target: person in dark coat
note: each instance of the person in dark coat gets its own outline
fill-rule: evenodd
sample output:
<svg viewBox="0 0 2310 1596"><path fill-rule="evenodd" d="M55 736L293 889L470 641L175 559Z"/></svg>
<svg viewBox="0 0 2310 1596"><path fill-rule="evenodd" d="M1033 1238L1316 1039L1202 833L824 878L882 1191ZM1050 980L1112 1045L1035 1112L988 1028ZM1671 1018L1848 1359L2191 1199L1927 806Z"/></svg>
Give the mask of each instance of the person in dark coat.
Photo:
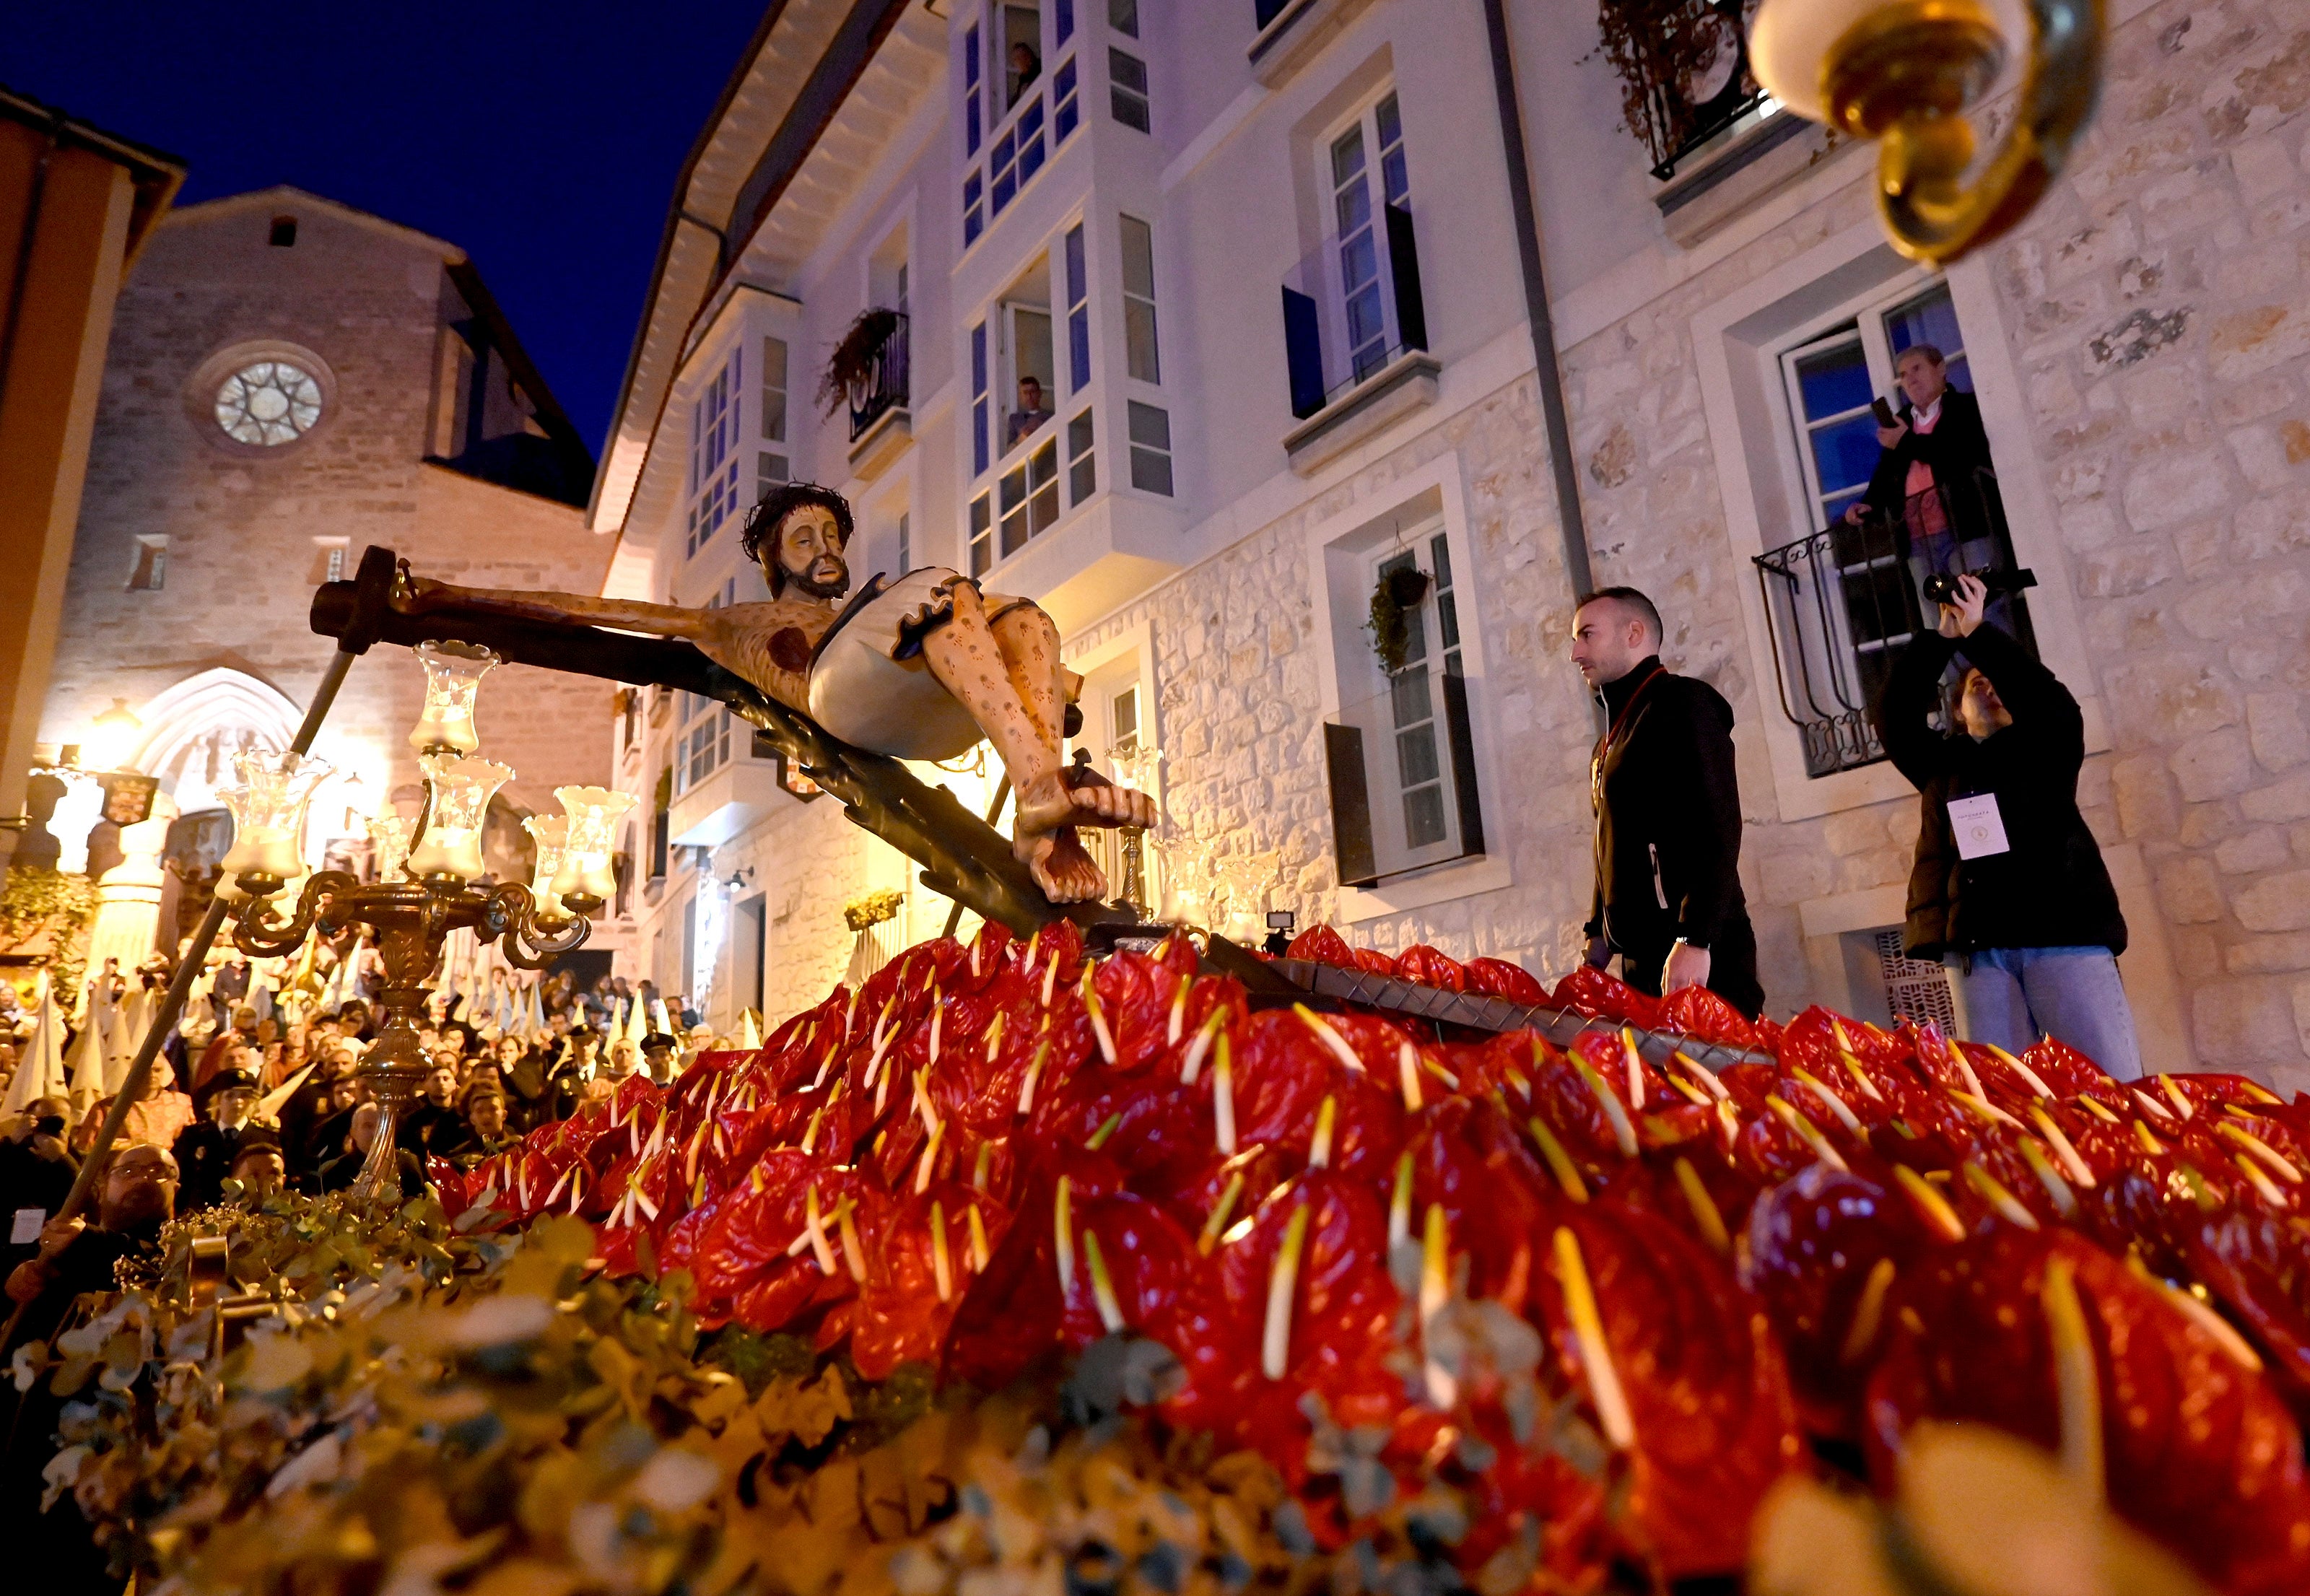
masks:
<svg viewBox="0 0 2310 1596"><path fill-rule="evenodd" d="M421 1085L419 1097L401 1115L397 1140L402 1147L421 1158L432 1154L448 1155L465 1136L465 1122L456 1104L459 1083L457 1064L439 1054Z"/></svg>
<svg viewBox="0 0 2310 1596"><path fill-rule="evenodd" d="M2080 708L2052 672L1982 616L1986 593L1977 578L1960 577L1957 603L1941 605L1940 629L1915 639L1897 662L1880 702L1879 731L1891 760L1921 793L1921 826L1907 898L1905 947L1911 958L1951 961L1958 974L1969 1037L2018 1053L2047 1033L2080 1050L2120 1080L2141 1074L2138 1043L2115 958L2126 947L2127 927L2097 844L2079 811L2075 794L2085 750ZM1929 725L1946 667L1960 654L1967 663L1950 732Z"/></svg>
<svg viewBox="0 0 2310 1596"><path fill-rule="evenodd" d="M57 1333L80 1323L82 1295L115 1289L117 1264L126 1258L158 1259L160 1231L174 1215L178 1175L169 1150L145 1143L115 1143L93 1186L93 1225L84 1218L49 1220L41 1230L38 1254L8 1273L4 1289L23 1315L16 1326L19 1341L52 1341ZM0 1540L42 1572L37 1583L48 1590L90 1591L115 1588L105 1581L106 1556L68 1496L44 1513L42 1472L62 1445L58 1434L64 1404L72 1399L58 1396L43 1378L20 1394L13 1382L0 1381Z"/></svg>
<svg viewBox="0 0 2310 1596"><path fill-rule="evenodd" d="M1601 966L1619 952L1626 981L1654 994L1704 984L1750 1019L1763 1009L1754 940L1737 871L1741 820L1732 740L1732 711L1722 696L1703 681L1668 672L1657 655L1663 634L1657 609L1634 588L1611 587L1584 597L1574 617L1572 658L1605 708L1609 724L1592 760L1596 886L1588 934L1590 963Z"/></svg>
<svg viewBox="0 0 2310 1596"><path fill-rule="evenodd" d="M382 1108L378 1103L367 1101L353 1111L343 1151L320 1167L317 1180L318 1190L324 1193L347 1191L354 1185L378 1136ZM421 1160L404 1147L395 1148L403 1201L410 1201L424 1195L427 1183Z"/></svg>
<svg viewBox="0 0 2310 1596"><path fill-rule="evenodd" d="M1900 400L1893 425L1877 429L1882 453L1862 499L1847 507L1844 519L1856 526L1871 512L1885 515L1895 527L1898 550L1920 584L1927 575L1989 568L1999 561L1995 535L2003 517L1986 429L1975 395L1950 386L1943 351L1928 343L1903 350L1895 365Z"/></svg>
<svg viewBox="0 0 2310 1596"><path fill-rule="evenodd" d="M213 1206L222 1200L221 1187L230 1172L260 1094L257 1078L246 1069L224 1068L213 1074L195 1095L195 1104L204 1117L179 1132L172 1149L181 1176L180 1202L187 1211Z"/></svg>
<svg viewBox="0 0 2310 1596"><path fill-rule="evenodd" d="M77 1164L65 1142L66 1101L57 1097L32 1101L0 1141L0 1216L10 1224L5 1246L0 1248L0 1278L37 1254L39 1228L58 1212L79 1172Z"/></svg>

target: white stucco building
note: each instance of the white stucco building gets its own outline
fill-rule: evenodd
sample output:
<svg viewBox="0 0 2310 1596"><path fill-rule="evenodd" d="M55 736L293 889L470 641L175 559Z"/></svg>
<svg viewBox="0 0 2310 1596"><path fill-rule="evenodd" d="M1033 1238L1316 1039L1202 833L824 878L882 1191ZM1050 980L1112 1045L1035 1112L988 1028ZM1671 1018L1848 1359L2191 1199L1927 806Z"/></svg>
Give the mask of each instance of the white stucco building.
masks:
<svg viewBox="0 0 2310 1596"><path fill-rule="evenodd" d="M1590 707L1563 654L1571 599L1585 584L1635 583L1667 613L1669 664L1709 678L1734 705L1747 832L1742 866L1773 1011L1819 1000L1865 1016L1947 1001L1937 976L1880 957L1901 913L1917 802L1864 727L1867 689L1902 633L1870 585L1868 552L1821 536L1875 456L1852 452L1855 421L1910 343L1936 342L1982 403L2036 646L2084 704L2090 750L2081 791L2133 931L2123 965L2149 1064L2310 1073L2310 744L2301 720L2310 493L2303 230L2310 222L2299 22L2274 4L2115 4L2105 109L2065 178L2021 229L1937 278L1895 255L1871 213L1871 156L1754 102L1729 30L1716 67L1670 86L1650 147L1622 125L1624 89L1589 7L1378 0L798 1L772 7L681 177L589 518L616 542L608 592L699 605L761 594L736 551L736 519L767 483L792 475L842 488L859 511L855 574L945 564L1045 603L1088 682L1082 742L1099 758L1160 750L1151 785L1169 817L1151 893L1207 918L1281 908L1386 949L1422 941L1562 973L1588 907ZM796 798L718 707L640 694L619 722L618 781L645 796L631 839L638 968L723 1021L758 1000L773 1014L818 997L850 958L842 907L874 888L908 889L899 937L934 934L949 907L829 804ZM879 358L830 413L817 403L821 371L863 312L893 311ZM1383 667L1365 628L1381 577L1423 572L1403 666ZM990 790L968 773L946 778L968 804Z"/></svg>

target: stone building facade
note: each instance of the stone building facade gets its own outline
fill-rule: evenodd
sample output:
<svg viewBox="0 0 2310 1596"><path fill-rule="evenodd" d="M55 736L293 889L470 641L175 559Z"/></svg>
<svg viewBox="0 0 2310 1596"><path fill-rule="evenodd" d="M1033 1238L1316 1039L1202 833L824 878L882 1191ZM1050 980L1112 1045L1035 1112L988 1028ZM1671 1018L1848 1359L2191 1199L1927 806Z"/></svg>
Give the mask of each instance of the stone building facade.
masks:
<svg viewBox="0 0 2310 1596"><path fill-rule="evenodd" d="M770 316L794 347L827 348L863 306L890 303L888 262L911 265L914 381L899 450L790 411L780 456L793 473L845 484L863 510L861 575L910 559L970 569L976 497L1009 463L973 458L977 377L969 329L1030 303L1064 321L1060 243L1087 216L1099 438L1114 450L1116 398L1168 409L1169 518L1072 505L994 564L989 585L1043 599L1090 685L1086 746L1108 761L1125 699L1168 818L1149 894L1156 906L1249 932L1265 908L1341 924L1356 941L1510 958L1550 978L1571 966L1590 897L1586 763L1597 723L1565 655L1572 583L1516 260L1481 20L1385 0L1287 7L1271 20L1221 0L1153 19L1121 4L1082 45L1146 55L1151 149L1115 132L1096 78L1081 143L973 231L972 29L994 26L989 7L901 22L856 65L833 135L782 171L767 65L750 60L677 197L692 216L738 218L721 256L674 226L593 517L622 533L613 589L681 599L749 577L691 552L683 471L693 403L729 346L719 317ZM1872 154L1753 106L1666 172L1622 125L1622 92L1580 7L1510 6L1513 51L1592 578L1645 587L1668 614L1667 663L1712 681L1733 705L1746 829L1742 868L1772 1011L1819 1001L1877 1019L1950 993L1938 974L1887 959L1883 934L1900 924L1919 802L1882 759L1819 758L1795 664L1813 646L1758 563L1818 532L1827 484L1804 460L1808 413L1786 378L1801 351L1848 340L1880 365L1921 324L1956 342L1986 421L2036 648L2081 701L2089 750L2079 796L2116 881L2132 936L2122 965L2151 1068L2240 1068L2282 1085L2310 1084L2310 764L2303 718L2310 547L2309 31L2281 4L2117 2L2101 114L2052 195L2008 238L1936 275L1893 252L1871 209ZM876 887L908 891L903 936L935 933L948 911L887 848L742 768L703 804L667 804L670 865L641 921L668 951L660 979L762 996L773 1012L818 997L851 955L840 907ZM1391 871L1343 846L1334 768L1341 728L1371 733L1376 678L1364 622L1374 572L1409 553L1431 579L1426 638L1441 647L1437 589L1452 591L1465 711L1452 837ZM1348 129L1374 155L1400 124L1425 299L1426 337L1305 396L1276 288L1313 297L1322 333L1341 337L1316 279L1343 269L1327 190ZM1103 388L1130 355L1130 302L1099 236L1116 213L1151 222L1160 381ZM621 752L638 789L666 766L679 710L662 732L638 722ZM833 22L821 47L797 32L780 60L837 61ZM972 804L990 789L969 773L940 776ZM1069 52L1043 16L1044 60Z"/></svg>
<svg viewBox="0 0 2310 1596"><path fill-rule="evenodd" d="M52 760L152 774L181 815L178 852L213 852L221 828L203 825L239 747L285 748L334 649L307 619L315 586L352 570L369 544L389 546L426 573L480 585L598 588L610 551L582 525L592 458L516 341L464 253L454 246L309 194L277 188L182 208L158 227L118 304L41 736ZM378 648L353 667L314 750L340 772L316 797L307 849L310 861L365 839L364 818L415 803L419 777L406 736L422 697L422 672L404 649ZM504 793L508 815L555 809L554 785L605 779L611 757L605 689L580 679L506 666L483 687L483 749L519 773ZM98 722L116 706L135 719L110 731Z"/></svg>

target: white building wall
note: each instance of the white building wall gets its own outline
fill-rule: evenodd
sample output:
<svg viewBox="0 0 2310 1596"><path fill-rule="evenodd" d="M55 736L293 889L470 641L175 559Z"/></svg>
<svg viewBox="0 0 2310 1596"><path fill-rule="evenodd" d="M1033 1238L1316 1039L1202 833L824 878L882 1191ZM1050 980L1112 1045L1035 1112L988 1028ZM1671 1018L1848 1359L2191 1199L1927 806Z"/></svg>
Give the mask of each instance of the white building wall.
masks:
<svg viewBox="0 0 2310 1596"><path fill-rule="evenodd" d="M1298 64L1256 81L1249 0L1142 6L1152 135L1115 123L1099 73L1083 75L1084 124L981 239L962 247L960 56L792 281L806 370L866 302L867 258L895 217L910 230L914 446L873 484L848 484L876 529L904 502L916 561L964 566L972 473L968 332L1029 259L1083 219L1093 283L1101 496L988 574L992 586L1042 597L1064 624L1068 658L1099 681L1142 680L1161 750L1167 891L1205 892L1229 861L1267 872L1270 906L1350 924L1358 941L1512 957L1550 976L1569 967L1590 892L1585 766L1594 723L1563 651L1570 594L1530 351L1481 11L1390 0L1316 5ZM2106 108L2063 184L2014 236L1948 273L1993 441L2043 653L2086 705L2091 749L2080 800L2105 847L2133 931L2124 967L2151 1065L2310 1071L2302 613L2309 347L2297 335L2309 203L2302 97L2281 65L2306 47L2281 6L2116 5ZM1747 835L1742 864L1773 1010L1819 1001L1881 1015L1886 998L1869 934L1899 922L1916 802L1889 766L1809 779L1781 697L1752 556L1807 531L1791 502L1794 441L1763 386L1780 343L1844 299L1928 281L1886 248L1870 207L1868 152L1828 150L1728 195L1714 228L1667 222L1585 10L1517 4L1509 8L1594 579L1644 585L1669 614L1668 663L1713 681L1733 704ZM1371 559L1413 523L1447 537L1463 603L1485 853L1364 890L1340 887L1321 724L1372 683L1359 629ZM1280 287L1327 239L1324 139L1385 86L1402 106L1435 393L1307 475L1294 471ZM712 867L769 883L772 1008L810 1002L849 958L840 904L912 872L822 804L784 806L720 847ZM1153 224L1163 373L1158 389L1123 379L1116 214ZM1170 412L1177 491L1168 499L1116 488L1122 402L1134 396ZM795 468L832 482L848 473L840 417L812 426ZM1081 60L1112 42L1091 0L1077 0ZM915 889L905 934L939 930L945 906ZM984 783L946 776L967 803Z"/></svg>

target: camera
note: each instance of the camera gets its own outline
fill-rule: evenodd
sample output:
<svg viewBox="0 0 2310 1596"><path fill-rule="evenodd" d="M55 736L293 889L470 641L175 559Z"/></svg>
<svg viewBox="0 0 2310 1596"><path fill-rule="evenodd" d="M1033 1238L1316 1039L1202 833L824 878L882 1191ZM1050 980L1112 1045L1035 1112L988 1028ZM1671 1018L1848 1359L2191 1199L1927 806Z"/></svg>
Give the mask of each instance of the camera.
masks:
<svg viewBox="0 0 2310 1596"><path fill-rule="evenodd" d="M2017 593L2037 585L2037 580L2031 568L2019 568L2008 569L1993 568L1966 573L1982 582L1989 597ZM1926 577L1921 585L1923 594L1928 601L1936 604L1953 604L1957 602L1958 574L1937 572Z"/></svg>

